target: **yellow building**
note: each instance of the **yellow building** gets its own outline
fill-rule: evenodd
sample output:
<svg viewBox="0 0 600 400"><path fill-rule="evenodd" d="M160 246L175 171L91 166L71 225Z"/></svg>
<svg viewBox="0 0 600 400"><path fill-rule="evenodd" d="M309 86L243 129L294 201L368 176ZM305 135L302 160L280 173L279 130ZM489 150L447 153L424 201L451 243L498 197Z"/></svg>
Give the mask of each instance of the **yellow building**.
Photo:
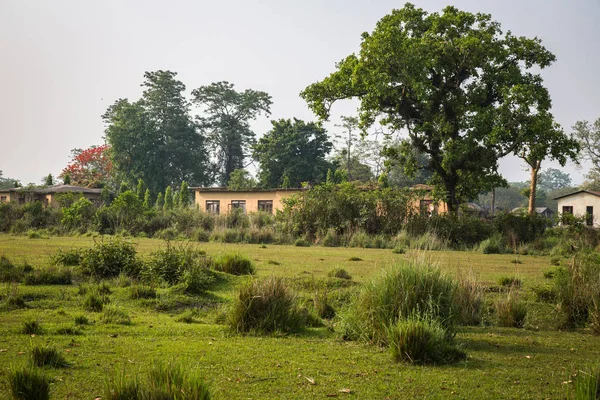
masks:
<svg viewBox="0 0 600 400"><path fill-rule="evenodd" d="M58 185L44 188L28 188L26 187L20 188L0 189L0 202L8 202L12 201L21 204L37 201L42 202L46 206L50 206L55 208L59 207L57 196L64 193L75 193L80 194L84 197L93 202L99 201L101 196L101 189L93 189L82 187L67 185Z"/></svg>
<svg viewBox="0 0 600 400"><path fill-rule="evenodd" d="M204 212L218 214L225 214L235 208L240 208L247 212L254 212L261 211L273 214L275 210L282 210L283 206L281 200L305 189L259 189L235 190L222 187L192 187L191 189L194 193L195 204Z"/></svg>

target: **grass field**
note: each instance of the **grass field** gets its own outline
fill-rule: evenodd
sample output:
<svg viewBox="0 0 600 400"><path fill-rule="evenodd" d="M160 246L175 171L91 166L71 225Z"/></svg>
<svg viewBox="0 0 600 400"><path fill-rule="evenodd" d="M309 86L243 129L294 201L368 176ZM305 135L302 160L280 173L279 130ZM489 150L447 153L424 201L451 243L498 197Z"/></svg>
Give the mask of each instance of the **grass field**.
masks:
<svg viewBox="0 0 600 400"><path fill-rule="evenodd" d="M67 286L33 286L4 284L1 294L16 290L27 299L28 308L0 312L0 393L8 393L5 376L8 370L28 363L29 349L38 344L53 344L62 350L71 367L45 370L52 379L52 399L91 399L104 395L106 380L114 373L136 374L158 360L175 360L205 378L217 399L313 398L397 399L411 398L514 399L570 398L574 396L573 380L577 373L600 359L600 339L584 331L561 332L555 329L555 311L552 305L535 301L531 288L545 282L542 272L551 266L547 257L524 256L504 255L486 255L473 252L442 252L395 254L390 250L279 246L203 243L197 245L211 255L235 251L248 256L255 262L258 276L276 275L289 278L302 299L308 299L333 267L343 267L352 275L357 287L384 268L405 257L431 257L450 275L471 271L487 286L498 289L498 278L515 274L522 279L521 297L530 303L525 329L501 328L488 325L459 328L456 338L468 354L467 361L445 366L415 366L395 363L387 350L339 339L331 323L319 328L309 328L300 334L284 336L246 336L234 334L224 325L216 323L235 294L236 287L251 277L226 277L206 297L182 297L160 288L158 300L130 300L127 287L112 287L111 304L126 311L133 322L129 325L104 324L97 313L86 313L92 324L81 327L78 335L59 334L61 328L74 326L74 316L84 313L77 283ZM46 268L58 248L88 247L93 244L93 238L69 238L31 239L0 234L0 253L19 263L25 259L36 268ZM40 320L44 333L32 336L20 333L23 323L33 319ZM160 240L138 239L138 251L144 256L164 244ZM194 323L178 322L178 318L195 308ZM488 301L501 294L491 289ZM348 261L355 256L361 261Z"/></svg>

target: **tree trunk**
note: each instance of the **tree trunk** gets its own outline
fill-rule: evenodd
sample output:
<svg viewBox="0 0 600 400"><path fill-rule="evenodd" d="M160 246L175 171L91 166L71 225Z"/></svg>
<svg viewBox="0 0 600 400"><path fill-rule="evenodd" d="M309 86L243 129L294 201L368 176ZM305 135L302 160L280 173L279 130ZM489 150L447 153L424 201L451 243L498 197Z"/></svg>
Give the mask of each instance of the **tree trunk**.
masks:
<svg viewBox="0 0 600 400"><path fill-rule="evenodd" d="M449 213L454 214L458 211L458 205L456 195L456 181L445 181L446 197L446 201Z"/></svg>
<svg viewBox="0 0 600 400"><path fill-rule="evenodd" d="M491 212L491 217L494 217L495 211L495 187L492 192L491 207L490 214Z"/></svg>
<svg viewBox="0 0 600 400"><path fill-rule="evenodd" d="M533 215L535 212L535 205L536 193L538 174L540 170L541 166L541 160L533 163L533 165L531 168L531 174L530 193L529 198L528 211L529 215Z"/></svg>

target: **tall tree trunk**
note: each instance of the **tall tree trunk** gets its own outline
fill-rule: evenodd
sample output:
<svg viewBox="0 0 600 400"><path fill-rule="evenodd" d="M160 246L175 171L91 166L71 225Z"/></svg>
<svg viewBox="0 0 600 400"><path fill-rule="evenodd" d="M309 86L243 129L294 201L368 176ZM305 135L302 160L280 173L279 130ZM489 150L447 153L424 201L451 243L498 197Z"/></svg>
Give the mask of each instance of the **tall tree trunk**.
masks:
<svg viewBox="0 0 600 400"><path fill-rule="evenodd" d="M449 213L455 214L458 210L458 202L456 196L456 182L453 180L447 180L444 182L446 191L446 201Z"/></svg>
<svg viewBox="0 0 600 400"><path fill-rule="evenodd" d="M538 174L540 170L541 166L541 160L534 162L531 168L531 174L530 193L529 198L528 211L529 215L533 215L535 212L535 207L536 193Z"/></svg>
<svg viewBox="0 0 600 400"><path fill-rule="evenodd" d="M495 196L496 198L495 187L492 192L491 207L491 217L494 217L495 209Z"/></svg>

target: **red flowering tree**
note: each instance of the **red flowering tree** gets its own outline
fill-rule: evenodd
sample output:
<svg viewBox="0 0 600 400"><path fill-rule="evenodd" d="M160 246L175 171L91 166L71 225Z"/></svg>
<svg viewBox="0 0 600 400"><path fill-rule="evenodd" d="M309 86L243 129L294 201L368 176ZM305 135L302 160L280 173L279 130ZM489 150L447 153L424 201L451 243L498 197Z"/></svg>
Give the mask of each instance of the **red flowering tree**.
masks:
<svg viewBox="0 0 600 400"><path fill-rule="evenodd" d="M106 144L105 145L93 146L85 150L77 149L72 150L72 161L64 168L59 177L73 185L96 188L105 186L111 180L112 167L112 163L108 154L110 146Z"/></svg>

